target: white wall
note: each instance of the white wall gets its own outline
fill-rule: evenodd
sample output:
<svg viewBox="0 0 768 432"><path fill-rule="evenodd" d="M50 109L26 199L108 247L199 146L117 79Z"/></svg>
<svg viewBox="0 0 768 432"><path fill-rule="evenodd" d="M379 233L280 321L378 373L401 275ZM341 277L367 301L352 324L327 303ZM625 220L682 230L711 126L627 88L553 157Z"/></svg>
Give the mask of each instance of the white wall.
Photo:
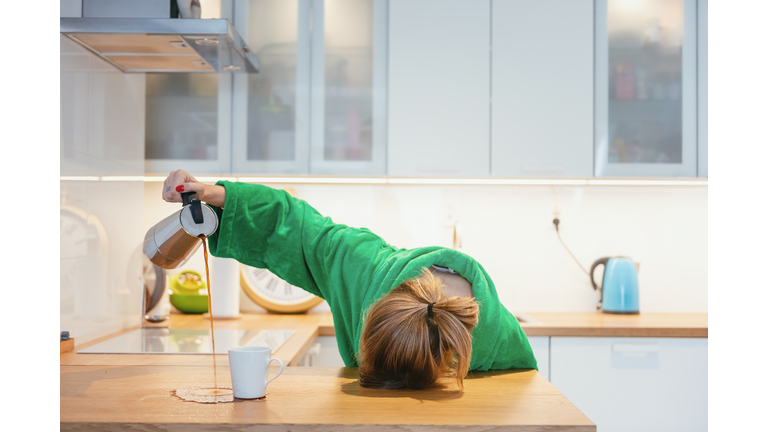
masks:
<svg viewBox="0 0 768 432"><path fill-rule="evenodd" d="M432 245L450 246L452 231L448 218L459 220L463 226L463 251L477 259L494 280L502 302L512 311L535 312L594 312L598 296L585 275L559 243L552 222L554 209L559 207L563 240L588 270L594 260L606 256L629 256L642 265L639 274L641 312L707 312L707 188L699 186L433 186L361 185L286 185L272 186L294 189L295 194L338 223L369 228L395 246L409 248ZM161 201L161 183L145 183L144 230L180 207ZM201 252L185 265L199 271L204 269ZM252 310L258 307L241 295L241 310Z"/></svg>
<svg viewBox="0 0 768 432"><path fill-rule="evenodd" d="M92 181L105 176L139 176L144 174L144 129L145 83L143 74L124 74L65 37L60 36L60 101L61 107L60 152L61 157L60 174L63 178L60 185L61 227L60 256L60 330L70 332L78 344L139 323L142 227L135 222L142 219L144 190L142 182ZM72 176L83 177L82 181L65 179Z"/></svg>

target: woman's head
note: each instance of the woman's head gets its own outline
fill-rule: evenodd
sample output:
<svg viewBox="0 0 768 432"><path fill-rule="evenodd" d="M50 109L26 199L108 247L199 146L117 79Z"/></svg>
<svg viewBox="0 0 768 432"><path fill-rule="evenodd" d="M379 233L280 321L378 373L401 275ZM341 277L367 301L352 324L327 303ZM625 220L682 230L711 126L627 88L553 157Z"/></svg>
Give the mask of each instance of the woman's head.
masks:
<svg viewBox="0 0 768 432"><path fill-rule="evenodd" d="M461 388L469 367L472 349L472 330L478 321L478 305L472 297L448 297L442 292L441 282L426 269L421 277L404 282L374 304L370 309L366 318L360 343L359 368L361 386L377 388L405 388L420 389L427 388L442 377L454 376Z"/></svg>

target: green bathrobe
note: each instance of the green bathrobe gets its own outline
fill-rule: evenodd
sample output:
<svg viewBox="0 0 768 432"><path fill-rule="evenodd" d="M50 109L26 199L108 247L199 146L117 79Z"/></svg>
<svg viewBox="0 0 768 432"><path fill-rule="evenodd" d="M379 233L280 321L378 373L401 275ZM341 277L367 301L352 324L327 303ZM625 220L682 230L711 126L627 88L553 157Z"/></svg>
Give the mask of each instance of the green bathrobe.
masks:
<svg viewBox="0 0 768 432"><path fill-rule="evenodd" d="M267 269L286 281L326 300L332 311L338 348L346 366L357 366L356 355L358 351L364 315L369 307L404 281L419 276L423 269L435 265L452 269L467 280L479 305L479 322L473 330L473 347L470 370L537 368L537 363L526 336L515 318L499 301L493 282L479 263L461 252L441 247L425 247L413 249L398 249L365 228L354 228L335 223L302 200L291 197L287 192L260 185L219 181L226 190L226 203L224 209L213 206L220 220L218 231L209 237L210 252L215 256L234 259L249 266Z"/></svg>

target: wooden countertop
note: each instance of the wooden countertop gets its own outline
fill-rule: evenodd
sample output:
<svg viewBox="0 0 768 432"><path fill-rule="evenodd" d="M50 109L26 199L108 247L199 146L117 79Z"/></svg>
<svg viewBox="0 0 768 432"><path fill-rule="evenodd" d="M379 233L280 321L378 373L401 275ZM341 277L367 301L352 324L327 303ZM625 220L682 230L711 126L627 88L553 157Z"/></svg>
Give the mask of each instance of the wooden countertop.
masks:
<svg viewBox="0 0 768 432"><path fill-rule="evenodd" d="M525 313L531 318L540 323L540 325L532 325L522 324L522 328L528 336L617 337L671 337L708 338L708 314L678 313L643 313L636 315L620 315L600 313L594 313Z"/></svg>
<svg viewBox="0 0 768 432"><path fill-rule="evenodd" d="M444 430L471 431L506 430L515 431L596 431L596 426L535 370L516 370L474 373L465 382L465 391L458 391L455 385L419 391L366 389L359 387L357 368L331 368L287 367L281 376L268 385L266 399L259 401L238 400L234 403L204 404L183 401L172 395L172 390L201 385L213 380L211 366L61 366L60 426L62 431L87 430L122 430L126 429L179 431L198 430L245 430L244 426L260 425L270 431L370 431L397 430L440 431ZM229 384L229 371L218 379ZM271 376L278 368L270 368Z"/></svg>

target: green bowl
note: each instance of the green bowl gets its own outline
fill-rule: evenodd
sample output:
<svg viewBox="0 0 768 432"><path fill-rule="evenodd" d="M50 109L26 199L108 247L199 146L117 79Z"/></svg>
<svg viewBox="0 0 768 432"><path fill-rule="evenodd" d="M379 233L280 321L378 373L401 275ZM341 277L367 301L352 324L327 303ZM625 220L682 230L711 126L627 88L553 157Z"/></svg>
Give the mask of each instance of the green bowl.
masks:
<svg viewBox="0 0 768 432"><path fill-rule="evenodd" d="M185 314L200 314L208 312L208 295L198 295L194 294L190 295L182 294L170 294L170 301L172 305Z"/></svg>
<svg viewBox="0 0 768 432"><path fill-rule="evenodd" d="M178 294L198 294L199 290L207 287L200 273L193 270L185 270L170 277L170 287L173 293Z"/></svg>

